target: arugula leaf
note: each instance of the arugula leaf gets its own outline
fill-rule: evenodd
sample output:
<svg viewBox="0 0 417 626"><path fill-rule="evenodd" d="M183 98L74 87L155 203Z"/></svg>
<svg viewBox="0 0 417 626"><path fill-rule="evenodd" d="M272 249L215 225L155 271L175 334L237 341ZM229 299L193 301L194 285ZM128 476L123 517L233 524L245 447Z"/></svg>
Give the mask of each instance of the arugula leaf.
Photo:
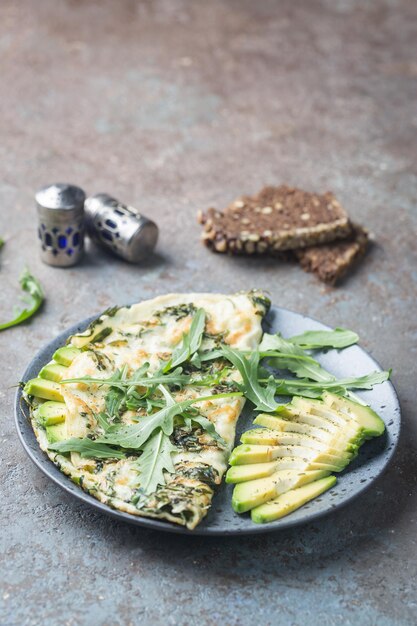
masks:
<svg viewBox="0 0 417 626"><path fill-rule="evenodd" d="M144 444L142 453L137 462L137 468L140 473L139 480L140 491L147 495L156 491L158 485L165 484L164 472L174 473L174 466L172 460L172 453L177 451L176 447L172 444L169 437L160 429Z"/></svg>
<svg viewBox="0 0 417 626"><path fill-rule="evenodd" d="M112 387L123 389L127 388L142 387L155 387L160 384L173 385L177 385L181 386L188 383L189 376L181 373L181 368L177 368L175 371L164 374L158 372L150 376L134 376L130 378L124 378L114 374L108 378L96 378L88 376L76 378L61 380L59 384L78 383L90 383L100 385L108 385Z"/></svg>
<svg viewBox="0 0 417 626"><path fill-rule="evenodd" d="M115 416L120 417L121 408L124 403L126 397L126 393L124 389L116 386L112 385L109 390L105 397L105 402L106 412L111 416ZM115 382L122 380L125 375L126 369L126 368L116 371L112 377Z"/></svg>
<svg viewBox="0 0 417 626"><path fill-rule="evenodd" d="M278 369L287 369L299 377L306 377L316 381L335 380L335 377L324 369L319 363L296 344L292 344L290 340L284 339L279 333L272 335L265 333L259 348L262 357L266 357L270 361L272 366Z"/></svg>
<svg viewBox="0 0 417 626"><path fill-rule="evenodd" d="M330 381L314 382L309 380L279 379L274 380L276 387L276 394L281 395L304 395L310 397L318 397L326 390L331 390L342 395L346 395L350 389L359 389L368 390L372 389L374 385L383 383L390 378L391 370L387 371L375 372L356 378L352 377L351 378L337 379Z"/></svg>
<svg viewBox="0 0 417 626"><path fill-rule="evenodd" d="M209 351L199 354L200 362L204 362L212 360L215 360L224 357L224 353L223 355L222 349L217 349Z"/></svg>
<svg viewBox="0 0 417 626"><path fill-rule="evenodd" d="M350 330L341 328L335 328L334 330L328 331L318 330L320 331L307 331L299 335L293 336L287 340L292 343L305 349L336 348L339 349L345 348L357 343L359 340L359 336L354 332Z"/></svg>
<svg viewBox="0 0 417 626"><path fill-rule="evenodd" d="M291 354L287 354L271 351L267 353L261 353L261 356L267 356L268 361L274 368L281 369L287 369L301 378L308 378L315 381L331 381L337 378L328 372L314 359L310 357Z"/></svg>
<svg viewBox="0 0 417 626"><path fill-rule="evenodd" d="M105 431L111 426L111 422L109 421L109 417L105 412L101 412L95 415L95 416L98 426L104 431Z"/></svg>
<svg viewBox="0 0 417 626"><path fill-rule="evenodd" d="M214 424L207 418L201 415L194 415L189 418L193 421L197 423L215 440L224 447L227 447L227 443L225 441L218 433L215 428Z"/></svg>
<svg viewBox="0 0 417 626"><path fill-rule="evenodd" d="M267 387L262 387L258 380L258 371L260 355L255 351L247 357L243 353L223 345L222 350L223 354L235 367L241 373L243 383L237 383L238 388L243 392L244 396L254 404L256 410L268 412L274 411L277 405L274 398L275 394L275 383L272 375L267 381Z"/></svg>
<svg viewBox="0 0 417 626"><path fill-rule="evenodd" d="M107 445L96 440L92 440L88 438L73 438L51 444L49 444L48 449L62 453L71 452L77 452L84 458L113 459L120 459L125 457L126 453L122 451L114 449Z"/></svg>
<svg viewBox="0 0 417 626"><path fill-rule="evenodd" d="M26 269L20 277L20 284L23 291L29 296L26 301L28 307L17 312L15 318L7 322L0 325L0 331L22 323L35 314L42 304L44 300L44 295L39 281Z"/></svg>
<svg viewBox="0 0 417 626"><path fill-rule="evenodd" d="M281 369L285 368L294 373L299 377L306 377L318 382L323 381L333 381L337 378L328 372L314 359L305 352L301 347L296 344L292 343L290 339L284 339L279 333L272 335L265 333L262 341L260 347L263 351L260 355L264 357L272 356L277 349L279 353L272 361L272 366ZM343 391L342 388L339 392L351 399L361 404L365 404L357 395L350 391ZM304 393L309 397L320 397L320 392L316 390L310 390L310 394ZM318 331L325 333L334 331ZM317 331L306 331L315 333Z"/></svg>
<svg viewBox="0 0 417 626"><path fill-rule="evenodd" d="M169 361L165 366L164 371L168 371L190 359L198 350L202 341L205 324L206 315L204 309L199 308L193 318L189 332L184 334L181 342L174 350Z"/></svg>
<svg viewBox="0 0 417 626"><path fill-rule="evenodd" d="M159 388L166 398L166 405L157 412L141 417L137 423L133 425L114 425L109 428L103 436L97 439L97 441L126 448L139 449L150 437L158 427L167 435L171 435L174 427L174 417L183 413L186 409L194 404L207 400L216 400L221 398L242 396L237 392L219 394L191 399L177 402L172 398L164 387L160 384Z"/></svg>

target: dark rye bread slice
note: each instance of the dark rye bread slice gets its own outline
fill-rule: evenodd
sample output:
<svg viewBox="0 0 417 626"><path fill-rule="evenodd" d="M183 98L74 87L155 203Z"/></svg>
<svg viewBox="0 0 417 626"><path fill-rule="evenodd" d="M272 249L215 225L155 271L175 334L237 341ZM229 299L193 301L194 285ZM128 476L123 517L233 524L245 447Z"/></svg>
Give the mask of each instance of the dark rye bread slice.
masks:
<svg viewBox="0 0 417 626"><path fill-rule="evenodd" d="M369 237L367 231L358 225L352 225L352 230L351 234L347 239L330 243L298 250L294 252L303 270L314 273L321 281L334 286L353 266L365 253L368 246Z"/></svg>
<svg viewBox="0 0 417 626"><path fill-rule="evenodd" d="M282 185L278 187L266 187L254 196L244 196L235 201L222 212L212 208L199 215L199 221L204 225L202 240L208 247L217 252L237 254L251 254L278 253L336 240L348 236L351 229L348 216L330 191L322 195L307 192Z"/></svg>

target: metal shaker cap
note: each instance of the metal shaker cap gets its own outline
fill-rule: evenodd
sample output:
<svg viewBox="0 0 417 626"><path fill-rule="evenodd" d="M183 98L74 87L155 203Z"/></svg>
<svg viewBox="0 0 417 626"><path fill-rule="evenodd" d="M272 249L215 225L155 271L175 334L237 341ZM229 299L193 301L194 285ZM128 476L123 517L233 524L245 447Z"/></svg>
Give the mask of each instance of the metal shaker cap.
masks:
<svg viewBox="0 0 417 626"><path fill-rule="evenodd" d="M110 195L103 193L88 197L85 203L86 225L88 234L94 242L110 250L120 257L132 263L136 263L148 257L154 249L158 238L158 229L157 225L134 208L121 203Z"/></svg>
<svg viewBox="0 0 417 626"><path fill-rule="evenodd" d="M38 230L39 239L41 244L41 257L43 261L51 265L64 267L74 265L80 258L83 252L84 230L84 203L86 195L82 189L70 184L59 183L45 186L36 193L35 198L39 221Z"/></svg>

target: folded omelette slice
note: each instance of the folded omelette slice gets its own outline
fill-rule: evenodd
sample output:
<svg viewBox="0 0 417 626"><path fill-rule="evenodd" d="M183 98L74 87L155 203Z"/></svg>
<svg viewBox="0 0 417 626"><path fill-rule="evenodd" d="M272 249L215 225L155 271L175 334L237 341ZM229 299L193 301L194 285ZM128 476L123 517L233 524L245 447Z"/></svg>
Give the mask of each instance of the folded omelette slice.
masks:
<svg viewBox="0 0 417 626"><path fill-rule="evenodd" d="M236 424L244 404L244 398L236 392L240 375L221 355L222 344L246 351L256 350L262 335L261 323L269 307L269 300L259 291L232 295L212 294L170 294L129 306L110 309L92 323L86 331L70 337L66 346L57 351L53 359L25 389L25 397L31 408L31 421L40 446L60 469L92 496L114 508L136 515L167 520L193 529L207 514L216 486L221 482L234 441Z"/></svg>

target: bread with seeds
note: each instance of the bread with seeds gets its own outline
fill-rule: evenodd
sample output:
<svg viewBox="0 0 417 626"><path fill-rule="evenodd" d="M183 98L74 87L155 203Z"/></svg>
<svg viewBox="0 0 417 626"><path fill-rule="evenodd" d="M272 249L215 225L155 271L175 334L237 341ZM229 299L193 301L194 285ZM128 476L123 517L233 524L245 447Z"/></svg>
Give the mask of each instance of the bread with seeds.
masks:
<svg viewBox="0 0 417 626"><path fill-rule="evenodd" d="M330 285L334 285L340 281L353 267L357 262L366 252L369 238L368 233L365 229L357 225L352 225L352 231L350 236L346 239L298 250L294 253L302 268L306 271L311 272L317 276L320 280Z"/></svg>
<svg viewBox="0 0 417 626"><path fill-rule="evenodd" d="M203 243L212 250L220 253L243 254L279 254L283 252L329 242L349 236L351 227L347 214L331 192L319 195L282 185L278 187L266 187L254 196L244 196L236 200L222 211L211 208L199 214L199 221L204 226L202 236Z"/></svg>

